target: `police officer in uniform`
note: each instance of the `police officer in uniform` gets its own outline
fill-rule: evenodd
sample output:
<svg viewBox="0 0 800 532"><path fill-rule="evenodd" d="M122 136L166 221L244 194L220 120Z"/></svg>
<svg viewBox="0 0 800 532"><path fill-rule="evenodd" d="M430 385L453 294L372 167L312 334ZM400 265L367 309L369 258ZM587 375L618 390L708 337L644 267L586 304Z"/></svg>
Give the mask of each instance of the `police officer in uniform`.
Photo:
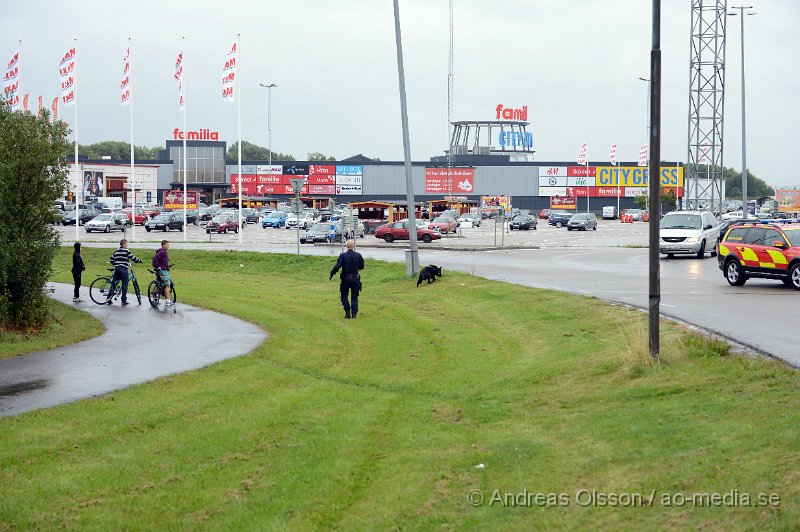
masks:
<svg viewBox="0 0 800 532"><path fill-rule="evenodd" d="M362 255L354 250L355 244L352 239L346 242L347 251L340 254L336 263L330 274L329 280L341 269L340 282L341 301L345 311L345 319L356 319L358 311L358 297L361 286L359 271L364 269L364 261ZM350 293L350 301L348 301L348 290Z"/></svg>

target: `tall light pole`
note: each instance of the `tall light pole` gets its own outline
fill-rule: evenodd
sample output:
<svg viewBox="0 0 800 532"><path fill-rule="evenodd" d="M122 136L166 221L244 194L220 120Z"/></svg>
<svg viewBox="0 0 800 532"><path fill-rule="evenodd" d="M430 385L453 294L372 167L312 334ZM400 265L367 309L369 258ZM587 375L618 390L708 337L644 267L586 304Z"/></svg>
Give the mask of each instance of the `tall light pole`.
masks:
<svg viewBox="0 0 800 532"><path fill-rule="evenodd" d="M259 84L260 86L268 89L268 139L269 161L269 166L271 166L272 160L272 147L271 140L272 142L271 125L271 92L272 88L279 86L274 83L269 84Z"/></svg>
<svg viewBox="0 0 800 532"><path fill-rule="evenodd" d="M745 109L745 72L744 49L744 20L745 10L749 10L746 14L755 16L756 12L752 10L754 6L732 6L731 9L735 10L739 10L741 33L741 108L742 118L741 122L742 132L742 203L743 217L746 218L748 213L747 207L747 176L746 153L746 132ZM737 16L736 11L728 13L728 16Z"/></svg>

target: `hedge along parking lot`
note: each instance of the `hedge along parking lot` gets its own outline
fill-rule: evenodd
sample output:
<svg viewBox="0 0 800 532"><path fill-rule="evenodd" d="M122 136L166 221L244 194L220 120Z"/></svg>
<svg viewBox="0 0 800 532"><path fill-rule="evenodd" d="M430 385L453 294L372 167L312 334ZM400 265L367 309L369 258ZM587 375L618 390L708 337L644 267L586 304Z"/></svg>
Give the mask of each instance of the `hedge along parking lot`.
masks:
<svg viewBox="0 0 800 532"><path fill-rule="evenodd" d="M689 528L789 528L798 522L798 373L775 362L728 356L726 347L664 324L664 364L647 365L645 319L641 314L582 297L516 286L447 271L435 284L418 288L403 275L404 265L368 261L358 321L342 320L336 283L326 280L332 260L305 256L171 250L181 301L240 317L268 329L271 338L249 355L98 398L0 420L0 483L6 488L0 503L0 523L5 527L193 528L206 523L216 528L489 528L510 527ZM609 493L775 492L780 505L700 507L693 505L627 508L606 504L579 506L581 490ZM570 506L515 508L491 501L494 493L565 493ZM84 249L87 274L101 268L109 250ZM68 262L68 250L63 250L54 269ZM131 249L146 261L153 251ZM173 348L165 331L165 357ZM476 506L475 489L485 498Z"/></svg>

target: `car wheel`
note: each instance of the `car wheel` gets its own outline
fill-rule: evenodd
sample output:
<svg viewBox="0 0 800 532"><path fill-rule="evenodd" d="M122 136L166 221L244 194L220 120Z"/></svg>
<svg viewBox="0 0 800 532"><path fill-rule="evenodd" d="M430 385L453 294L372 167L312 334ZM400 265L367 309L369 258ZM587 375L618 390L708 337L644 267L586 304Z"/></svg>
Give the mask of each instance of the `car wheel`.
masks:
<svg viewBox="0 0 800 532"><path fill-rule="evenodd" d="M725 273L726 279L731 286L740 286L744 285L747 279L738 260L734 259L730 259L725 267Z"/></svg>
<svg viewBox="0 0 800 532"><path fill-rule="evenodd" d="M702 259L704 259L705 255L705 243L706 245L705 239L701 244L699 251L697 253L697 258Z"/></svg>
<svg viewBox="0 0 800 532"><path fill-rule="evenodd" d="M428 243L430 243L432 240L432 236L428 234L424 234L422 237L423 242Z"/></svg>
<svg viewBox="0 0 800 532"><path fill-rule="evenodd" d="M710 252L710 256L713 257L717 256L717 252L719 243L718 240L716 244L715 244Z"/></svg>
<svg viewBox="0 0 800 532"><path fill-rule="evenodd" d="M567 227L568 232L569 231L571 231L574 229L571 227ZM558 228L558 225L557 226Z"/></svg>
<svg viewBox="0 0 800 532"><path fill-rule="evenodd" d="M390 243L394 241L394 236L390 233L388 233L384 235L384 238L385 242Z"/></svg>
<svg viewBox="0 0 800 532"><path fill-rule="evenodd" d="M562 222L557 222L556 221L555 226L558 228L562 227Z"/></svg>
<svg viewBox="0 0 800 532"><path fill-rule="evenodd" d="M597 230L597 225L595 225L594 227L593 225L593 230Z"/></svg>
<svg viewBox="0 0 800 532"><path fill-rule="evenodd" d="M535 226L534 225L533 230L537 230L537 227L539 226Z"/></svg>
<svg viewBox="0 0 800 532"><path fill-rule="evenodd" d="M789 277L791 283L791 286L797 290L800 290L800 263L796 263L790 268Z"/></svg>
<svg viewBox="0 0 800 532"><path fill-rule="evenodd" d="M145 228L147 232L150 232L151 230L151 228L146 226Z"/></svg>
<svg viewBox="0 0 800 532"><path fill-rule="evenodd" d="M107 224L104 229L105 234L110 232L110 228Z"/></svg>

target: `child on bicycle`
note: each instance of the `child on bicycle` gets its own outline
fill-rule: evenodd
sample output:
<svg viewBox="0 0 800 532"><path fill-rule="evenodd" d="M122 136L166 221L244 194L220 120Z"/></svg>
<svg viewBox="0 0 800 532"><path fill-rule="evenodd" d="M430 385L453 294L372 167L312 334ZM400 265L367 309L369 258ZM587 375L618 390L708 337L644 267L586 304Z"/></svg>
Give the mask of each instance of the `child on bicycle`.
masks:
<svg viewBox="0 0 800 532"><path fill-rule="evenodd" d="M169 272L170 266L169 264L168 251L170 245L168 240L162 240L161 247L156 252L152 260L152 265L155 269L158 282L163 287L166 300L166 305L170 306L174 305L171 299L171 285L172 283Z"/></svg>

